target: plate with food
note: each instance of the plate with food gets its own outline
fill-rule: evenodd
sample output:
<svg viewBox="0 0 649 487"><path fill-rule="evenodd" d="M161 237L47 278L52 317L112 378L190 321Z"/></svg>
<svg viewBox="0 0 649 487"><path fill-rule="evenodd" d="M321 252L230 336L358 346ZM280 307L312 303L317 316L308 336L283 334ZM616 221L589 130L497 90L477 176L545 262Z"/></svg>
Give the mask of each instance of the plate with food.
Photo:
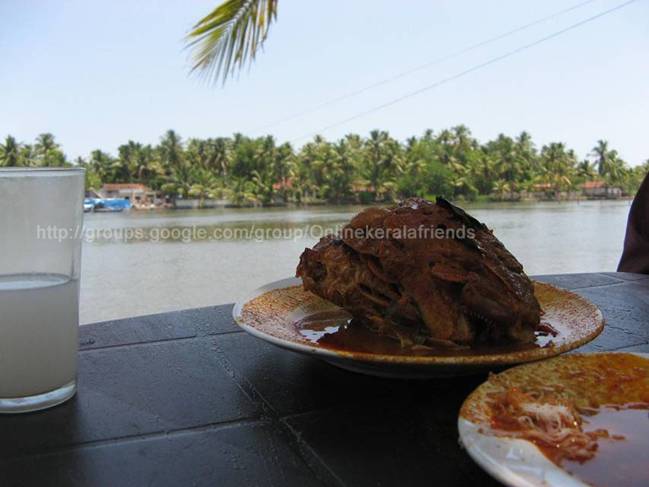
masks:
<svg viewBox="0 0 649 487"><path fill-rule="evenodd" d="M649 354L615 353L594 353L590 354L570 354L545 361L522 365L491 376L467 398L461 409L458 422L461 443L476 462L494 477L507 485L519 487L551 486L649 486Z"/></svg>
<svg viewBox="0 0 649 487"><path fill-rule="evenodd" d="M233 308L234 319L246 331L279 346L319 357L348 370L390 377L428 377L465 374L551 357L580 346L596 337L603 329L603 316L596 306L577 294L529 279L522 266L485 225L442 198L433 202L413 197L391 208L370 208L362 211L336 233L325 237L301 255L295 277L272 283L257 290Z"/></svg>

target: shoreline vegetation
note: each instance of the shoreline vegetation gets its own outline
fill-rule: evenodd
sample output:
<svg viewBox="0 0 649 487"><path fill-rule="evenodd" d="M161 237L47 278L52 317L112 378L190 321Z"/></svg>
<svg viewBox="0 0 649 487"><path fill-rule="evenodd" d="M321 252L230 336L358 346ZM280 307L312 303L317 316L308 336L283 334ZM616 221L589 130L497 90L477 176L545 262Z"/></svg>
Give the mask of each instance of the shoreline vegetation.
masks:
<svg viewBox="0 0 649 487"><path fill-rule="evenodd" d="M428 129L421 136L399 141L385 131L373 130L366 138L353 133L333 142L318 136L298 149L287 143L278 144L272 136L253 138L238 134L228 137L183 140L174 130L167 131L156 145L147 145L132 141L120 146L115 156L101 150L94 150L86 157L70 162L50 133L39 135L34 144L21 143L8 135L0 145L0 167L56 167L77 166L86 168L86 190L100 190L104 184L138 183L150 188L162 206L180 207L190 199L199 208L213 205L234 207L388 203L411 196L430 198L439 195L458 201L551 201L632 197L649 170L649 161L631 168L605 140L598 140L587 158L581 159L562 142L553 142L537 148L527 131L513 137L502 134L492 140L482 143L475 139L467 127L461 125L436 133Z"/></svg>

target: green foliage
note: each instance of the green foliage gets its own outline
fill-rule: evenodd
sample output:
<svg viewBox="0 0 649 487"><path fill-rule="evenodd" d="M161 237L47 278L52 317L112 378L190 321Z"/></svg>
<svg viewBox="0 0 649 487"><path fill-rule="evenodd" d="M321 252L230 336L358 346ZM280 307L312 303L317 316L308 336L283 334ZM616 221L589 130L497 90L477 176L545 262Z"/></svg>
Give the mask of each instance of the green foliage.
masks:
<svg viewBox="0 0 649 487"><path fill-rule="evenodd" d="M85 185L86 189L91 190L99 190L102 185L101 179L95 168L89 165L83 158L79 157L76 161L76 165L80 167L85 168Z"/></svg>
<svg viewBox="0 0 649 487"><path fill-rule="evenodd" d="M193 64L192 71L199 71L214 81L220 77L224 80L230 75L242 67L249 61L253 60L266 38L271 24L276 19L277 5L277 0L226 0L198 22L187 36L188 46L192 51L193 57Z"/></svg>
<svg viewBox="0 0 649 487"><path fill-rule="evenodd" d="M70 165L60 147L55 141L54 136L49 133L45 133L38 136L34 145L23 144L18 142L14 137L9 135L5 138L4 143L0 143L0 167L68 167Z"/></svg>
<svg viewBox="0 0 649 487"><path fill-rule="evenodd" d="M253 138L238 134L228 137L183 140L174 130L167 131L155 146L129 141L118 148L116 157L100 150L93 150L87 158L80 158L74 163L86 169L86 187L98 189L105 183L139 182L165 194L168 198L225 199L235 205L268 205L324 203L361 203L388 202L412 196L431 197L438 195L456 199L518 199L526 192L558 197L568 191L577 191L585 181L600 180L621 188L625 194L634 194L649 169L649 161L633 169L604 141L598 141L589 158L581 161L562 143L549 143L537 151L527 131L513 138L503 134L481 145L463 125L436 133L428 130L420 137L412 137L402 144L385 131L373 130L366 139L353 133L331 143L319 135L297 150L287 144L278 144L272 136ZM8 135L0 145L0 166L69 166L65 156L51 134L41 134L33 145L25 144Z"/></svg>
<svg viewBox="0 0 649 487"><path fill-rule="evenodd" d="M452 175L451 169L442 163L436 149L435 141L429 135L419 139L414 138L409 139L406 145L404 164L400 173L397 178L397 192L400 199L411 196L428 197L435 195L449 197L453 196L453 187L451 183Z"/></svg>
<svg viewBox="0 0 649 487"><path fill-rule="evenodd" d="M0 166L7 167L16 167L21 165L20 146L14 137L10 136L6 136L4 143L0 147Z"/></svg>

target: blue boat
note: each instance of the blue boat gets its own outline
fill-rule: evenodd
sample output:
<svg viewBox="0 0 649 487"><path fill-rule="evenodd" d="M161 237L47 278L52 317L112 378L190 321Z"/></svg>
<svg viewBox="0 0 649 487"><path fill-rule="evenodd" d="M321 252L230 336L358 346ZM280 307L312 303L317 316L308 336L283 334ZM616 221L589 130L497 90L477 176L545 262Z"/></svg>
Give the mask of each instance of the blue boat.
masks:
<svg viewBox="0 0 649 487"><path fill-rule="evenodd" d="M84 211L105 212L120 212L131 209L132 205L128 199L118 198L86 198L84 201Z"/></svg>
<svg viewBox="0 0 649 487"><path fill-rule="evenodd" d="M92 199L86 198L83 203L83 209L84 213L92 212L94 208L95 205Z"/></svg>

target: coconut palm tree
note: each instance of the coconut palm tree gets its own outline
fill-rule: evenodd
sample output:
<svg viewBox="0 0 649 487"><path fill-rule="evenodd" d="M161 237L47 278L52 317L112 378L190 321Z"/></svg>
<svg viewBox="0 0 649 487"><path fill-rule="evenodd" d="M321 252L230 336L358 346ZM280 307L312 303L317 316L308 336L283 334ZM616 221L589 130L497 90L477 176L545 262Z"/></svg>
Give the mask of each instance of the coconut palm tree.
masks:
<svg viewBox="0 0 649 487"><path fill-rule="evenodd" d="M102 182L94 167L89 164L87 160L81 157L77 157L75 161L75 165L85 169L85 186L87 190L97 190L101 188Z"/></svg>
<svg viewBox="0 0 649 487"><path fill-rule="evenodd" d="M612 152L615 152L614 156L610 159L606 168L604 175L608 181L612 184L619 184L623 180L628 169L626 162L619 157L615 151Z"/></svg>
<svg viewBox="0 0 649 487"><path fill-rule="evenodd" d="M203 207L206 199L222 198L225 192L222 182L211 172L205 168L197 167L190 172L191 176L190 184L186 190L186 195L192 198L197 198L199 201L199 208Z"/></svg>
<svg viewBox="0 0 649 487"><path fill-rule="evenodd" d="M498 196L500 200L506 200L508 195L512 192L512 188L509 182L505 180L501 179L494 183L493 190Z"/></svg>
<svg viewBox="0 0 649 487"><path fill-rule="evenodd" d="M173 130L168 130L160 140L159 151L162 164L166 172L169 173L180 169L184 162L184 150L181 137Z"/></svg>
<svg viewBox="0 0 649 487"><path fill-rule="evenodd" d="M512 138L500 133L496 139L487 143L486 148L488 153L495 162L497 171L500 179L506 183L508 187L508 192L517 190L517 183L520 179L523 167L523 163L517 154L515 141Z"/></svg>
<svg viewBox="0 0 649 487"><path fill-rule="evenodd" d="M20 144L19 157L19 165L24 166L32 166L36 165L36 158L33 145L29 144Z"/></svg>
<svg viewBox="0 0 649 487"><path fill-rule="evenodd" d="M370 185L376 201L389 198L390 194L395 188L394 184L401 158L401 148L398 142L390 137L387 131L372 130L364 145L364 162L362 171Z"/></svg>
<svg viewBox="0 0 649 487"><path fill-rule="evenodd" d="M266 39L271 25L276 19L278 0L226 0L196 23L187 37L188 46L191 50L193 59L192 71L200 72L209 79L216 80L220 78L224 80L254 58Z"/></svg>
<svg viewBox="0 0 649 487"><path fill-rule="evenodd" d="M519 165L520 183L531 180L538 171L539 167L538 159L538 155L531 136L527 131L522 131L515 139L514 147L515 157Z"/></svg>
<svg viewBox="0 0 649 487"><path fill-rule="evenodd" d="M248 175L255 184L257 193L262 203L266 205L274 203L276 193L278 193L282 201L287 201L287 195L286 188L289 172L289 158L292 153L290 146L286 144L278 148L273 136L269 136L250 141L253 147L251 166L254 168Z"/></svg>
<svg viewBox="0 0 649 487"><path fill-rule="evenodd" d="M228 160L230 148L228 139L221 137L217 138L200 139L194 138L188 140L186 147L186 157L190 165L195 166L199 166L215 173L223 177L227 177L229 162Z"/></svg>
<svg viewBox="0 0 649 487"><path fill-rule="evenodd" d="M5 139L4 143L0 145L0 166L9 167L15 167L21 165L21 159L20 154L21 144L19 144L13 136L8 135Z"/></svg>
<svg viewBox="0 0 649 487"><path fill-rule="evenodd" d="M401 198L412 196L424 197L426 194L426 190L422 175L426 168L426 163L425 154L422 148L423 143L413 137L407 140L404 160L400 168L399 174L397 178L397 190L398 194Z"/></svg>
<svg viewBox="0 0 649 487"><path fill-rule="evenodd" d="M564 190L569 190L574 184L574 178L576 162L576 158L573 150L567 150L564 143L551 143L542 147L541 154L541 178L543 182L551 184L556 194Z"/></svg>
<svg viewBox="0 0 649 487"><path fill-rule="evenodd" d="M327 201L338 204L348 200L351 196L351 188L354 176L355 163L353 151L349 149L348 140L344 139L331 146L327 154L326 177L326 182L323 188L322 195Z"/></svg>
<svg viewBox="0 0 649 487"><path fill-rule="evenodd" d="M91 168L98 176L101 181L105 183L113 183L116 179L116 160L109 154L100 150L95 150L91 152L86 168Z"/></svg>
<svg viewBox="0 0 649 487"><path fill-rule="evenodd" d="M610 183L617 184L621 182L625 178L625 174L628 169L626 163L619 156L616 150L609 149L608 142L603 140L599 140L591 153L599 175L607 179Z"/></svg>
<svg viewBox="0 0 649 487"><path fill-rule="evenodd" d="M450 178L450 182L454 191L454 196L471 200L474 199L477 194L479 194L478 190L475 186L473 180L468 172L467 168L459 172L454 172Z"/></svg>
<svg viewBox="0 0 649 487"><path fill-rule="evenodd" d="M226 189L225 194L228 200L235 206L244 206L255 205L259 202L257 194L255 192L255 184L250 180L246 178L233 176L230 181L230 185Z"/></svg>
<svg viewBox="0 0 649 487"><path fill-rule="evenodd" d="M585 159L579 163L578 162L577 169L577 175L584 180L588 181L594 179L596 174L597 174L591 162Z"/></svg>
<svg viewBox="0 0 649 487"><path fill-rule="evenodd" d="M55 141L53 134L49 133L43 133L37 136L35 146L35 150L37 154L41 155L45 154L51 150L58 148L58 145Z"/></svg>
<svg viewBox="0 0 649 487"><path fill-rule="evenodd" d="M464 163L468 162L471 152L476 148L477 144L476 140L472 137L471 132L465 125L461 124L452 128L451 130L453 135L456 155Z"/></svg>
<svg viewBox="0 0 649 487"><path fill-rule="evenodd" d="M118 147L118 155L115 170L116 174L115 176L119 182L129 182L134 179L136 179L137 167L137 154L143 145L130 140L127 143Z"/></svg>
<svg viewBox="0 0 649 487"><path fill-rule="evenodd" d="M42 133L37 138L34 147L34 151L36 159L38 165L45 167L62 167L68 165L65 156L56 142L54 136L50 133Z"/></svg>
<svg viewBox="0 0 649 487"><path fill-rule="evenodd" d="M498 165L494 156L487 150L482 150L479 156L474 161L470 168L476 188L480 194L485 195L490 194L493 188L498 175Z"/></svg>
<svg viewBox="0 0 649 487"><path fill-rule="evenodd" d="M608 167L610 161L614 154L614 151L609 150L608 142L601 139L597 141L597 145L593 148L591 154L595 159L595 164L597 171L600 176L604 175Z"/></svg>
<svg viewBox="0 0 649 487"><path fill-rule="evenodd" d="M450 197L453 191L449 184L451 170L440 162L437 151L437 143L434 139L431 131L427 131L420 139L413 137L407 140L404 159L400 167L400 172L397 178L397 188L399 197L404 198L413 196L428 197L438 195Z"/></svg>

